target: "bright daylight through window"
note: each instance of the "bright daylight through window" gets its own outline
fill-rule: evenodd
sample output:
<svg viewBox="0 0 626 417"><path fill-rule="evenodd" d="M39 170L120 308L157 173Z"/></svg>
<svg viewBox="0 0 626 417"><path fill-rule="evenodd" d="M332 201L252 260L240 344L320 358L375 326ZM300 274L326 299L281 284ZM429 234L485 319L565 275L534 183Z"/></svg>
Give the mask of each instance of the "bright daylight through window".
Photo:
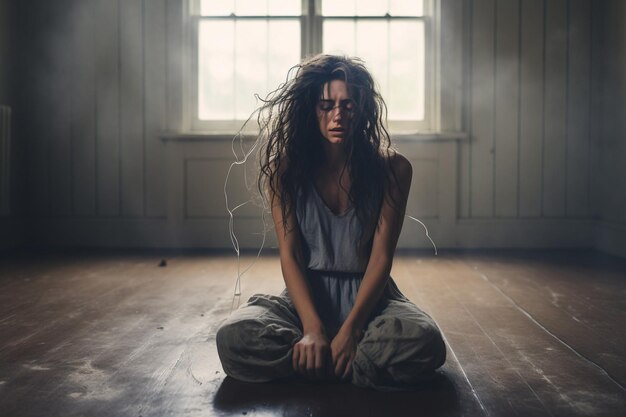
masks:
<svg viewBox="0 0 626 417"><path fill-rule="evenodd" d="M373 74L387 103L389 120L419 122L424 120L426 112L426 32L423 0L327 0L317 4L299 0L201 0L197 28L197 119L201 121L246 120L257 106L254 93L263 97L284 82L288 70L304 56L321 52L352 55L362 58Z"/></svg>

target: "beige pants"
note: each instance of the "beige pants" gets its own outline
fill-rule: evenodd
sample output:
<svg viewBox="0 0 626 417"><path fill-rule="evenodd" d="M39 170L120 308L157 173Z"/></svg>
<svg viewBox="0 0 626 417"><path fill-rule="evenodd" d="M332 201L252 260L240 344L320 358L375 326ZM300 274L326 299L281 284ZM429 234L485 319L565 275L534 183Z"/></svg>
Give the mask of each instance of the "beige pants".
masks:
<svg viewBox="0 0 626 417"><path fill-rule="evenodd" d="M446 349L440 331L432 318L409 301L382 299L367 323L362 340L358 344L355 358L352 367L352 384L387 391L410 389L431 377L434 371L446 361ZM256 294L228 317L218 330L216 340L219 357L226 374L236 379L249 382L263 382L295 376L292 364L293 345L303 337L302 326L292 301L285 289L280 296Z"/></svg>

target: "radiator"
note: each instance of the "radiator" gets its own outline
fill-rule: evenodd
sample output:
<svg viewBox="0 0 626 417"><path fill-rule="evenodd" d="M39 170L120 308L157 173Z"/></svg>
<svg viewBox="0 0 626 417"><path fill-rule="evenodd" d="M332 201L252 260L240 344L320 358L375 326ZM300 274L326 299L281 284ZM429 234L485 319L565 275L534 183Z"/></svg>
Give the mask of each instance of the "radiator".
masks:
<svg viewBox="0 0 626 417"><path fill-rule="evenodd" d="M10 215L10 208L11 180L10 176L11 172L11 108L8 106L0 105L0 216L6 216Z"/></svg>

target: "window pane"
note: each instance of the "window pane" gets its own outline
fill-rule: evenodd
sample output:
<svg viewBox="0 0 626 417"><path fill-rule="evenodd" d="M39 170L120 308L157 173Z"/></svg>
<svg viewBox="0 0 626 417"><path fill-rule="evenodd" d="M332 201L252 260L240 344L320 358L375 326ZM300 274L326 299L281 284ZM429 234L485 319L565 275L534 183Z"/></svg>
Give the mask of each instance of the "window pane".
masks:
<svg viewBox="0 0 626 417"><path fill-rule="evenodd" d="M235 13L238 15L267 15L267 0L235 0Z"/></svg>
<svg viewBox="0 0 626 417"><path fill-rule="evenodd" d="M389 110L390 119L397 120L424 120L425 92L425 52L424 25L422 21L414 22L395 21L391 22L390 33L390 44L389 59L390 81L388 97L386 97Z"/></svg>
<svg viewBox="0 0 626 417"><path fill-rule="evenodd" d="M212 16L218 15L216 16L230 15L234 10L234 0L201 0L201 15L207 16L214 15Z"/></svg>
<svg viewBox="0 0 626 417"><path fill-rule="evenodd" d="M322 3L322 15L329 16L348 16L356 14L356 0L323 0Z"/></svg>
<svg viewBox="0 0 626 417"><path fill-rule="evenodd" d="M361 16L384 16L388 10L388 6L387 1L358 1L356 9L356 15Z"/></svg>
<svg viewBox="0 0 626 417"><path fill-rule="evenodd" d="M296 16L301 15L301 0L201 0L201 15L206 16L227 16L234 13L240 16L245 16L256 15L263 16L267 15L284 16Z"/></svg>
<svg viewBox="0 0 626 417"><path fill-rule="evenodd" d="M198 80L199 84L198 117L202 120L246 120L258 105L254 96L255 92L263 98L286 79L287 71L300 61L300 22L296 19L272 21L268 19L256 20L229 20L225 21L207 20L199 22L199 67Z"/></svg>
<svg viewBox="0 0 626 417"><path fill-rule="evenodd" d="M266 93L274 90L282 83L286 82L288 70L299 63L301 59L301 55L300 50L301 46L300 31L300 23L297 21L283 21L271 22L269 28L269 46L268 83ZM261 94L262 99L264 94Z"/></svg>
<svg viewBox="0 0 626 417"><path fill-rule="evenodd" d="M322 0L322 15L327 16L383 16L388 13L392 16L423 16L423 0L334 0Z"/></svg>
<svg viewBox="0 0 626 417"><path fill-rule="evenodd" d="M254 93L262 94L267 88L266 84L268 71L267 64L267 44L268 34L267 21L258 21L240 21L236 22L235 69L236 85L235 83L236 119L246 119L254 109L255 105Z"/></svg>
<svg viewBox="0 0 626 417"><path fill-rule="evenodd" d="M287 15L294 16L298 16L302 14L302 7L301 0L269 0L269 7L268 5L270 15L283 16Z"/></svg>
<svg viewBox="0 0 626 417"><path fill-rule="evenodd" d="M356 52L356 37L355 22L352 20L326 20L323 24L323 49L324 53L328 53L340 55L346 55L353 56Z"/></svg>
<svg viewBox="0 0 626 417"><path fill-rule="evenodd" d="M389 13L393 16L423 16L423 0L389 0Z"/></svg>
<svg viewBox="0 0 626 417"><path fill-rule="evenodd" d="M234 115L234 64L233 56L234 36L234 21L200 21L199 25L198 60L198 117L205 120L210 119L232 119Z"/></svg>
<svg viewBox="0 0 626 417"><path fill-rule="evenodd" d="M377 83L384 98L387 99L388 91L388 27L389 23L386 21L358 21L356 25L356 55L364 60L368 68L372 73Z"/></svg>

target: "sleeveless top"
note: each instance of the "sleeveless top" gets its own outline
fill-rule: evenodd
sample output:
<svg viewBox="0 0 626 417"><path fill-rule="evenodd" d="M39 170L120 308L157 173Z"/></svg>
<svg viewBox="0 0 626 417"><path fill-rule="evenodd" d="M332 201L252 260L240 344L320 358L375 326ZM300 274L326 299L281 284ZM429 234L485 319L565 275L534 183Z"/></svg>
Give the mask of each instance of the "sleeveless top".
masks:
<svg viewBox="0 0 626 417"><path fill-rule="evenodd" d="M312 292L317 311L331 337L337 332L349 314L355 302L357 293L369 260L374 229L364 240L367 244L359 246L359 242L363 228L352 206L343 213L337 214L330 210L312 183L298 191L296 206L296 217L302 239L302 247L307 269L306 273ZM398 288L390 276L379 306L389 299L408 301Z"/></svg>

